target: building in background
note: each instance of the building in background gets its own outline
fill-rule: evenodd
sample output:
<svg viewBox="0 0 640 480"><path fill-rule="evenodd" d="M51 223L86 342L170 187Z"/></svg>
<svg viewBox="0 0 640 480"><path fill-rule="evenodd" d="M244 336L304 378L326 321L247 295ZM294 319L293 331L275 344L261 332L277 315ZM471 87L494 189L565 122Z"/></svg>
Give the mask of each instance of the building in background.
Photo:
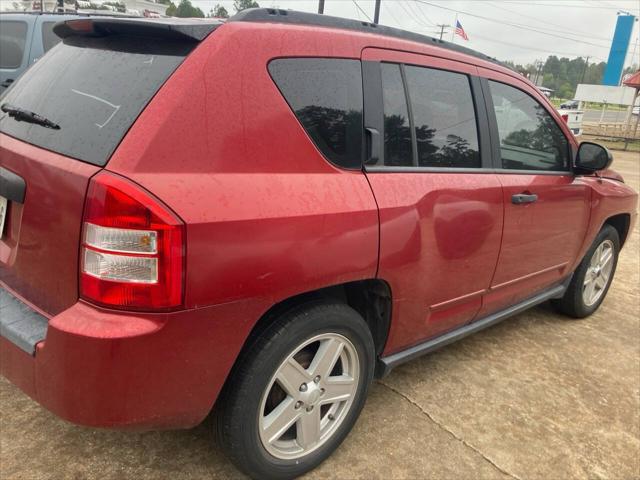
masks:
<svg viewBox="0 0 640 480"><path fill-rule="evenodd" d="M65 0L65 11L93 12L98 11L102 13L112 12L117 14L118 10L115 7L108 5L101 6L106 1L110 3L116 2L124 5L125 9L125 13L133 15L148 16L164 16L169 5L150 0L82 0L72 1ZM57 0L0 0L0 11L15 11L24 12L41 11L52 12L57 10Z"/></svg>

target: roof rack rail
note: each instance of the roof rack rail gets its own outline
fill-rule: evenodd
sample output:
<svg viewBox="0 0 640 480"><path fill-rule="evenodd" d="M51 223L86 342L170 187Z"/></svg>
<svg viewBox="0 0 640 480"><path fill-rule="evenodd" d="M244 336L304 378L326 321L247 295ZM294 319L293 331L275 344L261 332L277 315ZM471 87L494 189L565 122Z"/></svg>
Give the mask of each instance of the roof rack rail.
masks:
<svg viewBox="0 0 640 480"><path fill-rule="evenodd" d="M319 14L272 8L258 8L244 10L231 17L227 22L253 22L280 23L296 25L304 25L343 29L367 33L372 33L416 42L428 45L433 45L453 51L465 54L509 68L501 62L494 58L463 46L428 36L404 30L373 23Z"/></svg>

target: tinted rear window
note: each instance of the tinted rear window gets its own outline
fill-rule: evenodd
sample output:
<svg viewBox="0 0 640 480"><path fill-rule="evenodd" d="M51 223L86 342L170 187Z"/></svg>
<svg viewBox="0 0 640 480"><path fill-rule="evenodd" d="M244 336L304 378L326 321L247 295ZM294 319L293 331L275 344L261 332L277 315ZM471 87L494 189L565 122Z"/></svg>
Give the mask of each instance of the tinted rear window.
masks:
<svg viewBox="0 0 640 480"><path fill-rule="evenodd" d="M0 68L7 69L15 69L21 66L24 53L28 26L26 22L18 21L0 21Z"/></svg>
<svg viewBox="0 0 640 480"><path fill-rule="evenodd" d="M152 97L196 44L189 42L180 42L157 38L115 35L100 38L84 37L69 37L30 68L0 99L0 103L32 111L59 125L58 131L35 124L17 121L2 112L0 118L0 131L6 134L46 149L100 166L104 165L127 131Z"/></svg>
<svg viewBox="0 0 640 480"><path fill-rule="evenodd" d="M361 66L359 60L308 58L272 60L269 64L269 72L300 122L316 145L331 162L346 168L360 168L362 155L363 129L362 117L363 105Z"/></svg>

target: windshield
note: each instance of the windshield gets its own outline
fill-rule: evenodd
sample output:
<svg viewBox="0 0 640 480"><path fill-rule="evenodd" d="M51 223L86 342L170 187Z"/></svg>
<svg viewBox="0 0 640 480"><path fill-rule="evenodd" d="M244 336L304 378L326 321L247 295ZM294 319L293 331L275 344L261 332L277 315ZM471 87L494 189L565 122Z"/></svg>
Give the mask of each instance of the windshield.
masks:
<svg viewBox="0 0 640 480"><path fill-rule="evenodd" d="M46 128L39 124L19 120L0 111L0 131L34 145L99 166L104 166L113 152L135 120L153 96L197 43L149 37L136 37L121 35L113 35L99 38L73 36L65 39L34 65L9 89L0 98L0 104L30 111L58 125L59 129Z"/></svg>

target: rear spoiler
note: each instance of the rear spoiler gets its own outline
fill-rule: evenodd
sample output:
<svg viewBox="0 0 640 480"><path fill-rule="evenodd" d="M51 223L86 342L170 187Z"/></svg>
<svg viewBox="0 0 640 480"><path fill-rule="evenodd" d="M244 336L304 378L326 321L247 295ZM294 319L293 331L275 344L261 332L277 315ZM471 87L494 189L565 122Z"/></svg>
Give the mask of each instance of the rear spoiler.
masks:
<svg viewBox="0 0 640 480"><path fill-rule="evenodd" d="M62 39L73 36L88 36L99 37L118 34L122 35L145 36L165 38L187 41L202 41L211 33L223 23L221 21L172 18L142 18L91 17L64 21L55 24L52 31Z"/></svg>

